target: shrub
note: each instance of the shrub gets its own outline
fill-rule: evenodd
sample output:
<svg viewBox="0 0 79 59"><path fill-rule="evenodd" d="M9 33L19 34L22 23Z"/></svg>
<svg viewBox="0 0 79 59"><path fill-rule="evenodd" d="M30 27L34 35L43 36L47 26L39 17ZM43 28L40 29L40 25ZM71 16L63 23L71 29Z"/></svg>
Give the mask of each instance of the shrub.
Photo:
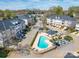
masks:
<svg viewBox="0 0 79 59"><path fill-rule="evenodd" d="M73 28L69 28L68 31L72 33L73 32L75 32L75 29Z"/></svg>
<svg viewBox="0 0 79 59"><path fill-rule="evenodd" d="M74 39L70 36L65 36L64 39L68 41L70 41Z"/></svg>
<svg viewBox="0 0 79 59"><path fill-rule="evenodd" d="M5 48L0 48L0 58L4 58L8 56L8 54L10 51L9 50L5 50Z"/></svg>
<svg viewBox="0 0 79 59"><path fill-rule="evenodd" d="M60 36L58 36L58 39L62 39L62 37Z"/></svg>
<svg viewBox="0 0 79 59"><path fill-rule="evenodd" d="M51 40L49 41L51 42L55 42L59 39L56 38Z"/></svg>
<svg viewBox="0 0 79 59"><path fill-rule="evenodd" d="M37 32L30 45L31 46L32 46L37 36L38 32Z"/></svg>

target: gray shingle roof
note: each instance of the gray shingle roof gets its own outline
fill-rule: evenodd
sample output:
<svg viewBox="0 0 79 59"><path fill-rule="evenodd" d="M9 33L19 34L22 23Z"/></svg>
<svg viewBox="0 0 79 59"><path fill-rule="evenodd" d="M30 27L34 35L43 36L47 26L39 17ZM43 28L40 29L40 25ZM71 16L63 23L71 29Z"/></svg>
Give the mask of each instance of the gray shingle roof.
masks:
<svg viewBox="0 0 79 59"><path fill-rule="evenodd" d="M11 20L5 20L7 21L3 21L6 28L7 29L11 28L9 27L14 25L9 21Z"/></svg>
<svg viewBox="0 0 79 59"><path fill-rule="evenodd" d="M27 19L28 20L33 18L29 17L31 15L17 15L19 19Z"/></svg>
<svg viewBox="0 0 79 59"><path fill-rule="evenodd" d="M3 23L4 22L0 21L0 32L6 29L4 27L3 24Z"/></svg>
<svg viewBox="0 0 79 59"><path fill-rule="evenodd" d="M6 20L0 21L0 32L3 31L4 31L11 28L13 26L17 26L12 23L14 22L19 22L17 23L25 22L23 20L19 19L9 19L11 20ZM6 28L6 29L5 30L5 28Z"/></svg>
<svg viewBox="0 0 79 59"><path fill-rule="evenodd" d="M67 53L64 57L65 58L79 58L79 56L76 56L71 53Z"/></svg>
<svg viewBox="0 0 79 59"><path fill-rule="evenodd" d="M56 33L58 32L53 30L48 30L47 33L51 35L55 34Z"/></svg>
<svg viewBox="0 0 79 59"><path fill-rule="evenodd" d="M47 17L51 19L56 19L56 18L60 20L64 20L62 21L66 20L71 21L75 21L75 18L69 16L63 15L64 16L54 15L50 15L52 16Z"/></svg>

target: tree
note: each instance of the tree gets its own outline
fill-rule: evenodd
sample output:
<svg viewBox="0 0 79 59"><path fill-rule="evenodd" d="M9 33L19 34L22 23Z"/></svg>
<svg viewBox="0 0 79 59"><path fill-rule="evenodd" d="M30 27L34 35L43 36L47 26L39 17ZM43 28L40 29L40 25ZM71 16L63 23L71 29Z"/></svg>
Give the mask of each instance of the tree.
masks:
<svg viewBox="0 0 79 59"><path fill-rule="evenodd" d="M73 13L75 12L71 6L68 10L68 15L72 17L73 17Z"/></svg>
<svg viewBox="0 0 79 59"><path fill-rule="evenodd" d="M43 29L46 30L47 29L46 24L47 24L46 15L43 15L42 18Z"/></svg>
<svg viewBox="0 0 79 59"><path fill-rule="evenodd" d="M74 12L75 13L79 13L79 6L71 6L73 7L69 7L68 11L68 15L72 17L73 17Z"/></svg>
<svg viewBox="0 0 79 59"><path fill-rule="evenodd" d="M5 20L11 18L11 17L15 17L16 15L15 11L11 10L0 10L0 19L1 17L4 21L5 18Z"/></svg>
<svg viewBox="0 0 79 59"><path fill-rule="evenodd" d="M0 58L4 58L8 56L8 53L11 51L5 48L0 48Z"/></svg>
<svg viewBox="0 0 79 59"><path fill-rule="evenodd" d="M2 10L0 10L0 17L3 17L4 15L4 11Z"/></svg>
<svg viewBox="0 0 79 59"><path fill-rule="evenodd" d="M59 15L63 15L64 11L63 13L63 8L59 6L55 7L53 7L53 12L54 10L55 14Z"/></svg>
<svg viewBox="0 0 79 59"><path fill-rule="evenodd" d="M16 15L14 11L10 10L5 10L4 13L4 18L8 18L7 19L12 17L16 17L14 16Z"/></svg>

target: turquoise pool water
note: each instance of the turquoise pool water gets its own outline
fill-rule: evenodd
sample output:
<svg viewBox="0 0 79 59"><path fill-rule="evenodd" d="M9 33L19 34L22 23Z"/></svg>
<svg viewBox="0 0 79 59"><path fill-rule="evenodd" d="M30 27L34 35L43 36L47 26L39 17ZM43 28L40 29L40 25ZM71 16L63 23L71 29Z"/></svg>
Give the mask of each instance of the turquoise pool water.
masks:
<svg viewBox="0 0 79 59"><path fill-rule="evenodd" d="M48 46L48 44L44 41L48 39L44 36L40 36L38 44L39 49L40 48L47 48Z"/></svg>

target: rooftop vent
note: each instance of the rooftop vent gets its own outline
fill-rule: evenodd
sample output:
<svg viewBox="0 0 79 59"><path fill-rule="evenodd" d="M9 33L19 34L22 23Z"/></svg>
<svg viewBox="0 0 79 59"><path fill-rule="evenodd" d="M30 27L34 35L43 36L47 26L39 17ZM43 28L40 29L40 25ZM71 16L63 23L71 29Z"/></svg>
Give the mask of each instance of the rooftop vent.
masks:
<svg viewBox="0 0 79 59"><path fill-rule="evenodd" d="M58 18L59 19L60 19L59 15Z"/></svg>
<svg viewBox="0 0 79 59"><path fill-rule="evenodd" d="M13 21L11 23L14 25L16 25L20 22L16 21Z"/></svg>
<svg viewBox="0 0 79 59"><path fill-rule="evenodd" d="M60 17L58 16L55 17L56 19L60 19Z"/></svg>

